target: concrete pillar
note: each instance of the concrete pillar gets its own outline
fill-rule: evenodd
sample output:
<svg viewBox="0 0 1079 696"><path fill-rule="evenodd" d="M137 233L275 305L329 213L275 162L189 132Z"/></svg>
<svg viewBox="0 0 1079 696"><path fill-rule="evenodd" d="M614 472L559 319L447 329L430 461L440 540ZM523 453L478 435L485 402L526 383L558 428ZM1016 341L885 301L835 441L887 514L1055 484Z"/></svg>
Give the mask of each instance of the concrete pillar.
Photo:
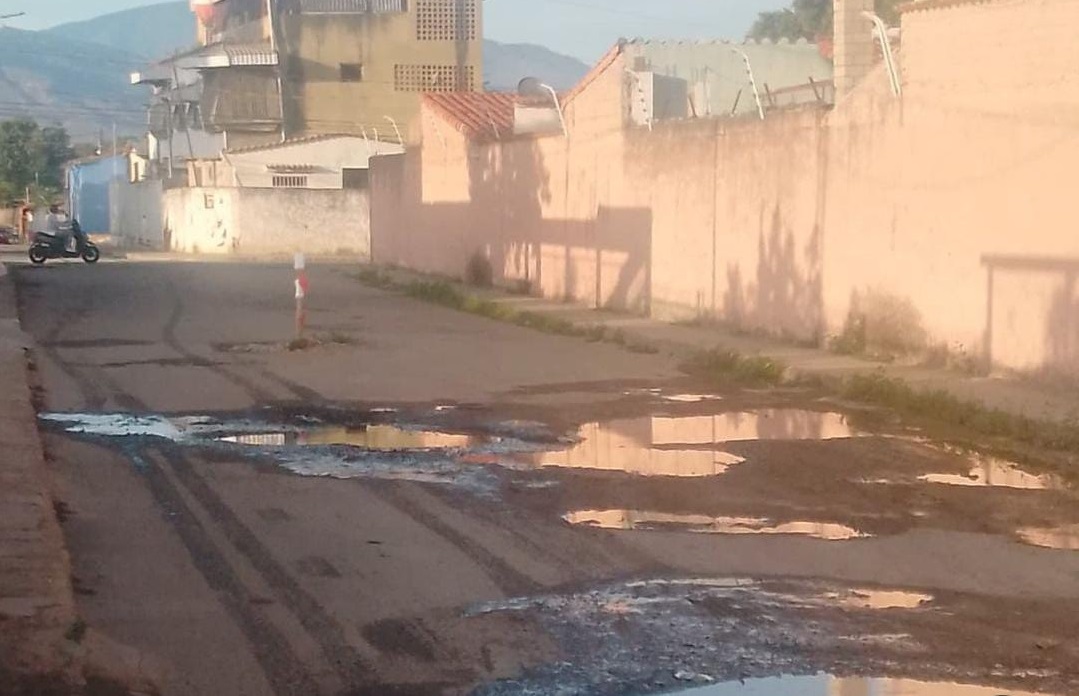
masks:
<svg viewBox="0 0 1079 696"><path fill-rule="evenodd" d="M874 0L834 0L834 58L836 93L838 99L848 93L866 77L872 68L875 58L873 24L863 13L874 11Z"/></svg>

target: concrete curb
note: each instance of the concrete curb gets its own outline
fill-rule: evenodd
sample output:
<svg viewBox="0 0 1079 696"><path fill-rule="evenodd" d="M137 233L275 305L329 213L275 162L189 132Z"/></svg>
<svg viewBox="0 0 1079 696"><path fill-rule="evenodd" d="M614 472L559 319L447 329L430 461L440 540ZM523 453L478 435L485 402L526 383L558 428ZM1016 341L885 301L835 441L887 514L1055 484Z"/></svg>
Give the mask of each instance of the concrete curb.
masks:
<svg viewBox="0 0 1079 696"><path fill-rule="evenodd" d="M0 693L35 693L44 688L79 688L83 680L78 645L71 638L77 635L77 615L71 578L71 566L49 484L45 456L32 397L26 352L32 343L19 324L13 278L0 263L0 453L0 564Z"/></svg>

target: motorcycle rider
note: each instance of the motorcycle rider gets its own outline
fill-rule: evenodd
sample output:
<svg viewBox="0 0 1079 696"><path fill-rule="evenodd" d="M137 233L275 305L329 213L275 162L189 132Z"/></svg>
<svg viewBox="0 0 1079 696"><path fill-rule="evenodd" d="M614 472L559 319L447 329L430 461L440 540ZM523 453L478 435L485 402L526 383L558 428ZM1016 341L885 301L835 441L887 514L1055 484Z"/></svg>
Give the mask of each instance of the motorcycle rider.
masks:
<svg viewBox="0 0 1079 696"><path fill-rule="evenodd" d="M46 219L46 230L49 235L62 239L64 249L71 252L75 251L78 241L74 236L72 227L69 218L60 205L54 203L49 209L49 213Z"/></svg>

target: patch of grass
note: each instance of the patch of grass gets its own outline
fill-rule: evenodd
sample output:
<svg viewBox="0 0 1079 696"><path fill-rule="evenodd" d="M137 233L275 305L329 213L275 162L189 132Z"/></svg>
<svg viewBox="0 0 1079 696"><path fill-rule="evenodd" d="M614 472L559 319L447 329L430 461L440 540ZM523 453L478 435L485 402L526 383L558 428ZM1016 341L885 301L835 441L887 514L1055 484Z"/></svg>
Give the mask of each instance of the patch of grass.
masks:
<svg viewBox="0 0 1079 696"><path fill-rule="evenodd" d="M318 344L314 339L306 337L302 337L291 340L285 345L288 352L296 352L310 349L316 347Z"/></svg>
<svg viewBox="0 0 1079 696"><path fill-rule="evenodd" d="M511 319L516 325L558 335L569 336L584 336L588 330L562 318L531 312L518 312Z"/></svg>
<svg viewBox="0 0 1079 696"><path fill-rule="evenodd" d="M866 375L858 375L844 380L839 391L842 397L868 404L887 407L909 418L925 420L963 428L983 436L1006 439L1041 449L1060 451L1079 452L1079 425L1037 420L985 407L979 404L961 399L944 390L920 390L901 380L889 378L881 373Z"/></svg>
<svg viewBox="0 0 1079 696"><path fill-rule="evenodd" d="M632 340L621 330L612 330L601 325L582 326L563 318L542 313L518 310L507 304L488 299L463 291L450 282L440 280L399 283L377 269L363 269L356 278L367 285L383 289L398 290L413 298L452 309L504 322L550 334L583 338L591 342L603 342L616 344L632 352L644 354L655 354L659 352L658 348L646 342Z"/></svg>
<svg viewBox="0 0 1079 696"><path fill-rule="evenodd" d="M775 386L781 384L784 380L787 369L782 362L763 356L745 356L734 351L717 349L709 351L703 351L693 356L683 363L682 370L692 376L701 378L720 385L728 385L733 384L754 387Z"/></svg>
<svg viewBox="0 0 1079 696"><path fill-rule="evenodd" d="M67 640L76 643L81 643L85 637L88 627L85 621L81 618L77 618L70 625L64 635Z"/></svg>
<svg viewBox="0 0 1079 696"><path fill-rule="evenodd" d="M357 339L351 335L340 332L332 332L325 334L321 334L314 336L307 336L296 338L288 342L285 347L287 351L294 352L308 350L324 346L335 345L354 345L358 343Z"/></svg>
<svg viewBox="0 0 1079 696"><path fill-rule="evenodd" d="M355 276L361 282L369 286L382 289L394 289L396 285L395 281L387 274L376 268L369 268L361 269Z"/></svg>

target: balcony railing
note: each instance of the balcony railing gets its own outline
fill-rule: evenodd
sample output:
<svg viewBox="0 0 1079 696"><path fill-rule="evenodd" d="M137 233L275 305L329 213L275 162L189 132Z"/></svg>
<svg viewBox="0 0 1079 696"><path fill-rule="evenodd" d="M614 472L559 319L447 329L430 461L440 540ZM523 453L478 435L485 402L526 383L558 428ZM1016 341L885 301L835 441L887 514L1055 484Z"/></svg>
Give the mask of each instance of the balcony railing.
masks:
<svg viewBox="0 0 1079 696"><path fill-rule="evenodd" d="M406 12L408 8L408 0L287 0L284 4L286 13L291 14L377 14Z"/></svg>

